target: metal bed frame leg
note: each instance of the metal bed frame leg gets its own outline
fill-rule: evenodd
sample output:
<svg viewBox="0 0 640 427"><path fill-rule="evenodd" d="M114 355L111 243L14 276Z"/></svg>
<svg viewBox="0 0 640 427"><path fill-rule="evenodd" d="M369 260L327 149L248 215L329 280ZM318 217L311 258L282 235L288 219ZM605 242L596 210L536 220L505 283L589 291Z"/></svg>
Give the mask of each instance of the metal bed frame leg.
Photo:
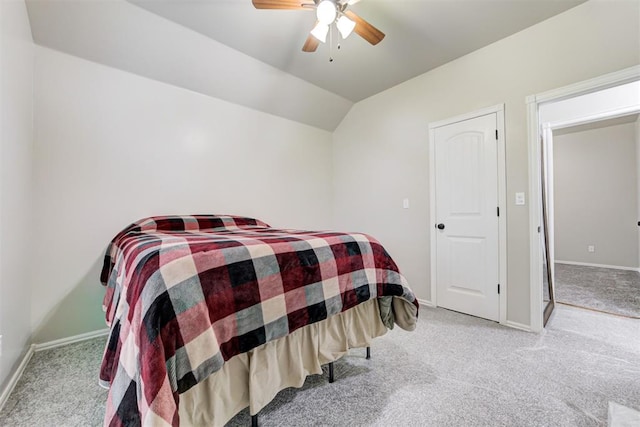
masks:
<svg viewBox="0 0 640 427"><path fill-rule="evenodd" d="M329 365L329 383L333 383L334 381L334 362L330 362ZM366 359L370 359L371 358L371 354L370 347L366 347ZM252 416L252 427L257 427L257 416ZM256 417L256 421L255 419L256 424L253 424L253 417Z"/></svg>
<svg viewBox="0 0 640 427"><path fill-rule="evenodd" d="M258 427L258 416L257 414L255 415L251 415L251 426L254 427Z"/></svg>

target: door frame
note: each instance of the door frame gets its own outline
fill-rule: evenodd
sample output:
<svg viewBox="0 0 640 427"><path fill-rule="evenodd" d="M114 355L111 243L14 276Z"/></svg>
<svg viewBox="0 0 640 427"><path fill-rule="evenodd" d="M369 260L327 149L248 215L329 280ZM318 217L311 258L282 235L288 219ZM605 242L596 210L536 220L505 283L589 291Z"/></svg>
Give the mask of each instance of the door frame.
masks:
<svg viewBox="0 0 640 427"><path fill-rule="evenodd" d="M541 225L540 209L541 197L541 168L540 145L544 130L543 125L540 121L539 110L541 105L594 92L640 80L640 66L634 66L619 71L542 93L526 97L528 121L529 175L529 223L530 257L530 323L532 332L540 332L543 328L543 270L539 240L539 229ZM583 123L632 114L633 112L627 109L622 109L564 122L549 123L545 126L551 129L558 129L576 124Z"/></svg>
<svg viewBox="0 0 640 427"><path fill-rule="evenodd" d="M506 156L505 135L504 104L499 104L490 107L435 122L429 124L429 193L430 211L429 215L431 300L428 305L437 306L436 263L436 233L435 225L437 220L435 202L436 191L435 184L435 129L441 127L495 113L497 118L498 139L497 144L498 206L500 210L498 232L498 260L500 288L499 303L499 324L507 324L506 313L508 285L507 287L507 242L506 233L507 229L506 220L507 213L506 204Z"/></svg>

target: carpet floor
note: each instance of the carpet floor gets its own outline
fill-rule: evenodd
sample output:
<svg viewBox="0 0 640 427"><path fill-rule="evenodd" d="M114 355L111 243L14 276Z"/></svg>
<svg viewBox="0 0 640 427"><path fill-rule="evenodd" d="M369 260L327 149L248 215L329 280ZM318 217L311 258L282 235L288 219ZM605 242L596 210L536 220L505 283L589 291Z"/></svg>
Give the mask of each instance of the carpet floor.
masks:
<svg viewBox="0 0 640 427"><path fill-rule="evenodd" d="M623 315L640 319L640 273L633 271L584 266L561 264L555 264L555 294L557 302L593 309L619 315Z"/></svg>
<svg viewBox="0 0 640 427"><path fill-rule="evenodd" d="M640 411L640 321L559 305L542 334L528 333L443 309L422 308L417 330L410 333L397 329L373 341L371 361L364 359L364 349L356 349L335 364L336 383L329 384L325 375L310 376L301 389L285 389L260 414L260 426L592 426L606 426L609 404ZM97 386L97 374L104 342L103 338L36 353L0 415L0 426L98 426L102 424L106 391ZM229 422L229 426L249 426L251 420L245 409Z"/></svg>

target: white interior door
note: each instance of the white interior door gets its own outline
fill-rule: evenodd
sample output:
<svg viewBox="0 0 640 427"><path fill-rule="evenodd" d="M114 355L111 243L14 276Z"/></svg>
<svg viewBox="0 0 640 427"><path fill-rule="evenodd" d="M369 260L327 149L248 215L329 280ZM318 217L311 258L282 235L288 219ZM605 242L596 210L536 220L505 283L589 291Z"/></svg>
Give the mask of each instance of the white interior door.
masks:
<svg viewBox="0 0 640 427"><path fill-rule="evenodd" d="M543 128L543 138L541 142L543 148L542 152L543 172L542 177L545 187L544 191L545 197L545 208L547 232L546 238L548 247L548 251L547 268L549 268L551 280L555 280L555 220L554 197L554 172L553 149L553 131L548 125ZM552 291L555 289L552 285Z"/></svg>
<svg viewBox="0 0 640 427"><path fill-rule="evenodd" d="M435 183L436 245L436 299L439 306L496 321L500 319L499 276L499 254L497 114L493 113L440 127L434 130Z"/></svg>

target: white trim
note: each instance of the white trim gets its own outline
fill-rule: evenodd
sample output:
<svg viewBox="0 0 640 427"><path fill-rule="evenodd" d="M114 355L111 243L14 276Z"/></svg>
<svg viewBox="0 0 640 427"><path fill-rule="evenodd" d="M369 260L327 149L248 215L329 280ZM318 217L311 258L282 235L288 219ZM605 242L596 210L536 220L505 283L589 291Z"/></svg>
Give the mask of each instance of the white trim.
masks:
<svg viewBox="0 0 640 427"><path fill-rule="evenodd" d="M436 240L435 225L436 221L435 194L435 129L440 127L495 113L497 118L496 125L498 132L498 205L500 209L499 224L499 252L498 256L499 270L499 281L501 290L499 298L499 322L505 325L507 321L507 294L508 290L507 279L507 224L506 215L507 211L506 192L506 149L504 109L503 103L429 124L429 187L430 215L429 219L430 239L430 255L431 305L437 307L436 247Z"/></svg>
<svg viewBox="0 0 640 427"><path fill-rule="evenodd" d="M603 268L630 271L640 272L640 268L611 265L599 264L581 262L556 260L555 263L560 264L571 265L591 267Z"/></svg>
<svg viewBox="0 0 640 427"><path fill-rule="evenodd" d="M635 131L636 159L635 167L636 165L637 185L637 215L640 220L640 119L638 119L635 124ZM637 229L638 247L638 265L640 268L640 223Z"/></svg>
<svg viewBox="0 0 640 427"><path fill-rule="evenodd" d="M507 215L506 172L506 138L504 107L503 103L497 111L498 145L498 204L500 211L500 215L498 219L499 225L499 278L501 287L500 298L500 324L506 324L507 320L507 295L508 291L507 280Z"/></svg>
<svg viewBox="0 0 640 427"><path fill-rule="evenodd" d="M627 107L600 113L581 117L563 121L549 122L543 124L543 128L548 128L554 130L580 125L596 122L609 119L613 119L630 115L640 113L640 107L636 106Z"/></svg>
<svg viewBox="0 0 640 427"><path fill-rule="evenodd" d="M467 120L502 111L504 111L504 104L499 104L492 106L488 107L478 110L435 122L429 123L429 130Z"/></svg>
<svg viewBox="0 0 640 427"><path fill-rule="evenodd" d="M635 66L588 80L538 94L526 97L528 113L529 151L529 202L530 277L530 309L531 329L536 332L541 331L543 326L542 273L539 238L537 229L541 225L539 208L540 190L540 134L541 128L538 113L540 104L569 98L640 80L640 66Z"/></svg>
<svg viewBox="0 0 640 427"><path fill-rule="evenodd" d="M640 79L640 65L636 65L631 67L587 80L544 92L539 94L529 96L525 99L527 103L535 103L540 104L569 98L616 86L635 81Z"/></svg>
<svg viewBox="0 0 640 427"><path fill-rule="evenodd" d="M35 352L46 350L95 338L108 335L110 329L106 328L69 337L43 343L30 345L21 362L9 381L0 395L0 411L2 410L17 383L22 376L30 360Z"/></svg>
<svg viewBox="0 0 640 427"><path fill-rule="evenodd" d="M3 408L19 380L22 376L30 360L34 353L34 346L30 345L21 362L16 370L11 377L9 381L0 395L0 412Z"/></svg>
<svg viewBox="0 0 640 427"><path fill-rule="evenodd" d="M543 281L542 262L542 249L540 243L541 214L539 201L541 193L540 136L538 121L538 104L534 97L527 97L528 107L529 159L529 195L530 265L530 326L532 331L539 332L543 329L543 300L542 285Z"/></svg>
<svg viewBox="0 0 640 427"><path fill-rule="evenodd" d="M98 330L85 333L73 336L42 343L37 344L33 344L33 348L35 352L51 349L63 346L88 340L99 337L109 335L109 328Z"/></svg>
<svg viewBox="0 0 640 427"><path fill-rule="evenodd" d="M506 326L520 330L528 332L532 332L531 326L508 320L503 324Z"/></svg>
<svg viewBox="0 0 640 427"><path fill-rule="evenodd" d="M433 307L435 308L436 306L432 301L420 299L421 298L417 298L418 303L421 305L428 307Z"/></svg>
<svg viewBox="0 0 640 427"><path fill-rule="evenodd" d="M546 203L545 207L547 216L546 221L547 228L545 237L548 247L547 254L548 256L547 261L550 277L555 279L555 206L554 202L555 198L554 194L555 190L554 178L555 174L554 165L554 152L553 131L551 127L543 125L542 137L543 151L545 159L543 160L544 168L544 179L542 180L545 186L545 191ZM553 287L553 301L555 301L555 287Z"/></svg>

